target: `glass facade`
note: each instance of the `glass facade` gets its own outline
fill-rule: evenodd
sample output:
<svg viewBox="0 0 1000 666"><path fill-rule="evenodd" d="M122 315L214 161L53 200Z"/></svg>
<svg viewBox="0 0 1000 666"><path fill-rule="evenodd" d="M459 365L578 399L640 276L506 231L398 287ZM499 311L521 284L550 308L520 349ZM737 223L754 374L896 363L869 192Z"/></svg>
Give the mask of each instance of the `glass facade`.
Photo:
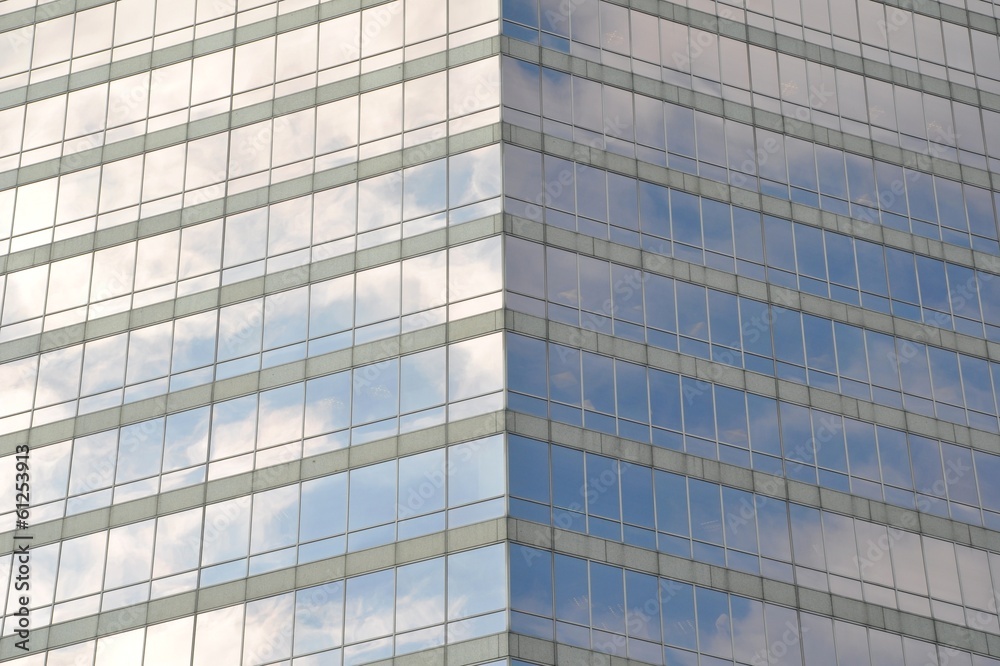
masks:
<svg viewBox="0 0 1000 666"><path fill-rule="evenodd" d="M21 666L352 666L369 663L531 666L607 663L613 658L657 666L1000 665L1000 9L986 0L58 0L0 2L0 486L0 659Z"/></svg>

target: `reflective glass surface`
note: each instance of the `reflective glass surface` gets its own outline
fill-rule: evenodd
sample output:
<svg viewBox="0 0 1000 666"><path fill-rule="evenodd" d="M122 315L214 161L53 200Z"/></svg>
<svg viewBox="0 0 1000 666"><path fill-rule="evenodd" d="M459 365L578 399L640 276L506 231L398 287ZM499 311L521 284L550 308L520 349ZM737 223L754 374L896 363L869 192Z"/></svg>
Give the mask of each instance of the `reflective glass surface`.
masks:
<svg viewBox="0 0 1000 666"><path fill-rule="evenodd" d="M34 365L17 361L4 366L21 379L2 392L6 408L0 408L8 432L26 426L23 411L33 406L36 410L32 425L106 408L330 352L497 309L501 306L500 238L496 237L349 274L197 314L42 354ZM307 250L297 276L307 279L310 273ZM216 252L221 244L222 225L216 225ZM33 402L24 393L33 382L36 396ZM199 250L204 252L210 239L200 238Z"/></svg>
<svg viewBox="0 0 1000 666"><path fill-rule="evenodd" d="M39 470L34 480L36 519L48 520L278 464L502 409L502 339L497 333L300 382L195 409L183 411L35 449ZM5 513L6 524L13 527L14 513ZM14 465L6 465L3 474L14 473Z"/></svg>
<svg viewBox="0 0 1000 666"><path fill-rule="evenodd" d="M891 83L889 77L870 78L844 68L834 68L815 56L807 59L769 49L770 43L755 39L751 43L703 29L702 24L673 21L597 0L578 0L566 20L553 22L546 0L504 0L504 34L682 87L733 100L794 118L976 166L986 166L979 108ZM801 10L798 2L739 2L749 11L737 14L728 2L724 8L692 2L692 9L734 21L739 15L756 27L943 80L1000 93L1000 54L994 35L920 15L880 3L856 3L846 8L823 0L804 0ZM988 126L1000 120L994 111L984 116ZM988 153L995 161L1000 146L993 142Z"/></svg>
<svg viewBox="0 0 1000 666"><path fill-rule="evenodd" d="M160 517L39 547L34 551L44 564L51 562L51 579L58 581L53 589L43 589L31 597L34 626L60 622L171 595L383 545L502 516L504 512L503 437L494 436L268 490ZM19 594L11 580L8 607L16 611ZM12 613L7 616L6 634L13 632L18 619Z"/></svg>
<svg viewBox="0 0 1000 666"><path fill-rule="evenodd" d="M532 206L508 198L507 209L522 217L636 248L819 296L993 341L1000 341L1000 301L991 283L1000 273L1000 261L986 257L982 270L878 244L868 240L736 206L642 180L633 179L547 155L542 158L534 152L509 147L506 156L509 191ZM531 180L521 175L542 172L556 183L533 197ZM613 204L609 212L603 202L594 207L592 189L606 189Z"/></svg>
<svg viewBox="0 0 1000 666"><path fill-rule="evenodd" d="M505 99L504 121L616 154L811 207L854 218L862 224L873 223L1000 256L995 208L998 203L995 193L915 169L903 167L738 122L668 102L621 90L624 99L611 105L605 98L603 116L595 115L608 91L619 89L525 62L504 58L504 89L524 89ZM527 176L520 187L509 187L507 194L539 206L547 198L539 180ZM589 204L581 213L605 223L607 218ZM633 137L633 118L643 130ZM542 100L541 112L530 100Z"/></svg>
<svg viewBox="0 0 1000 666"><path fill-rule="evenodd" d="M1000 379L1000 364L783 307L761 302L648 272L577 256L571 252L510 239L507 256L510 267L533 267L539 280L516 285L529 294L509 299L512 308L592 331L609 334L830 391L996 433L998 429L992 377ZM622 396L618 400L633 405L635 400ZM579 405L579 396L564 401ZM669 266L665 260L648 265ZM646 398L634 396L642 404Z"/></svg>
<svg viewBox="0 0 1000 666"><path fill-rule="evenodd" d="M505 545L497 544L299 589L164 622L51 651L48 664L137 664L158 665L185 663L205 665L223 663L251 665L286 664L295 656L295 664L351 666L502 632L506 629L507 582ZM9 662L23 666L35 666L37 657L31 656Z"/></svg>
<svg viewBox="0 0 1000 666"><path fill-rule="evenodd" d="M374 69L400 64L406 46L413 58L447 49L449 38L454 47L495 33L496 9L483 5L473 10L457 11L451 26L433 16L447 14L447 0L380 2L362 12L316 0L272 1L196 8L195 0L175 1L173 12L156 8L147 0L124 0L118 9L108 3L47 21L42 11L37 23L23 26L6 42L0 69L0 91L15 90L56 78L72 91L26 104L8 104L0 114L10 135L25 135L24 142L1 142L0 171L80 152L118 141L343 80ZM148 70L150 53L172 63L170 48L194 40L201 46L196 57ZM236 27L254 38L232 48L231 34ZM296 28L274 34L274 20L279 17ZM33 42L36 46L30 73L21 71L28 68ZM107 66L114 61L120 67L109 74ZM316 22L317 7L322 8L323 20Z"/></svg>
<svg viewBox="0 0 1000 666"><path fill-rule="evenodd" d="M761 471L995 529L1000 528L1000 504L996 497L994 472L1000 456L884 426L699 379L519 335L508 334L507 355L508 409Z"/></svg>
<svg viewBox="0 0 1000 666"><path fill-rule="evenodd" d="M0 211L0 248L4 254L207 203L220 197L255 190L374 157L488 125L499 121L499 62L490 57L425 77L418 77L356 96L347 96L333 83L325 96L336 100L251 123L232 120L227 106L207 115L205 136L185 141L186 133L165 131L176 124L183 130L188 118L169 115L161 142L173 145L90 167L96 156L60 158L60 144L53 145L46 163L64 174L56 178L21 177L18 181L31 183L4 191ZM134 101L127 96L171 88L161 81L149 82L149 72L122 81L125 100L111 100L111 108L145 111L147 100ZM136 153L133 136L144 134L145 119L124 127L133 130L126 136L106 139L119 150L107 150L105 154ZM426 95L447 97L449 86L455 87L451 108L411 101L404 118L403 99ZM309 85L300 85L283 100L287 106L301 106L299 91ZM81 140L79 150L101 148L102 140ZM257 105L268 103L274 85L267 85L268 96L251 100ZM471 203L456 192L450 203L456 206ZM230 73L210 73L208 82L222 76L229 81ZM470 84L479 87L476 94L463 94ZM217 125L236 127L228 131L216 132ZM80 115L72 111L58 113L74 119ZM475 165L468 160L457 168L467 169Z"/></svg>
<svg viewBox="0 0 1000 666"><path fill-rule="evenodd" d="M973 655L953 648L942 648L940 661L933 643L704 587L514 543L510 550L511 631L649 664L713 664L761 664L786 665L886 663L920 666L930 663L972 663ZM997 661L975 655L978 664L991 665Z"/></svg>
<svg viewBox="0 0 1000 666"><path fill-rule="evenodd" d="M0 13L0 483L11 489L30 471L29 517L8 501L0 513L0 657L20 666L348 666L390 662L515 666L622 659L663 666L1000 665L1000 445L1000 294L1000 198L991 175L1000 172L1000 12L985 0L939 0L914 4L873 0L665 0L656 6L607 0L88 0L84 2L4 0ZM19 587L18 535L30 538L31 598ZM31 617L32 653L16 647L23 604Z"/></svg>
<svg viewBox="0 0 1000 666"><path fill-rule="evenodd" d="M1000 573L1000 555L912 532L862 520L591 453L512 435L509 440L510 515L518 518L754 574L963 625L1000 633L996 612L998 601L991 592L1000 587L992 582ZM976 582L959 586L958 580Z"/></svg>

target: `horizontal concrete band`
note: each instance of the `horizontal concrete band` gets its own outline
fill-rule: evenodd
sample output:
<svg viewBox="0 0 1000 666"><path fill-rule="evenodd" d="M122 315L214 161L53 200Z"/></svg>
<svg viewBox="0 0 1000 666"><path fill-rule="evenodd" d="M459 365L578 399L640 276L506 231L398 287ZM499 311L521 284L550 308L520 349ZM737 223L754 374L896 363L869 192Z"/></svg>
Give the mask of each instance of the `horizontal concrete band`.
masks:
<svg viewBox="0 0 1000 666"><path fill-rule="evenodd" d="M101 145L85 150L0 173L0 190L22 185L78 171L215 134L327 103L353 97L368 91L435 73L499 54L499 37L492 37L412 60L403 64L388 67L295 93L115 142Z"/></svg>
<svg viewBox="0 0 1000 666"><path fill-rule="evenodd" d="M26 443L35 448L178 412L341 371L410 353L433 348L503 330L504 320L503 310L497 310L317 356L257 371L83 415L7 434L0 436L0 456L14 453L16 445Z"/></svg>
<svg viewBox="0 0 1000 666"><path fill-rule="evenodd" d="M883 4L960 25L995 34L1000 34L1000 20L986 14L976 12L931 0L873 0Z"/></svg>
<svg viewBox="0 0 1000 666"><path fill-rule="evenodd" d="M507 411L506 431L510 433L616 458L622 460L791 502L837 513L903 530L943 539L973 547L1000 553L1000 532L817 486L733 465L524 414Z"/></svg>
<svg viewBox="0 0 1000 666"><path fill-rule="evenodd" d="M565 644L511 632L508 635L510 657L545 666L648 666L647 662L635 660L576 647Z"/></svg>
<svg viewBox="0 0 1000 666"><path fill-rule="evenodd" d="M0 93L0 110L13 107L55 95L84 88L129 76L161 66L175 63L261 39L328 19L356 12L362 9L386 3L390 0L325 0L316 5L213 34L107 64L5 91ZM80 0L75 11L105 3Z"/></svg>
<svg viewBox="0 0 1000 666"><path fill-rule="evenodd" d="M116 0L57 0L50 2L42 2L33 7L29 7L0 16L0 33L67 15L90 8L114 2Z"/></svg>
<svg viewBox="0 0 1000 666"><path fill-rule="evenodd" d="M0 258L0 273L8 273L87 253L128 242L161 234L285 200L446 157L497 143L501 137L501 124L494 124L422 143L396 151L235 194L222 197L176 210L16 252Z"/></svg>
<svg viewBox="0 0 1000 666"><path fill-rule="evenodd" d="M679 557L651 551L587 535L510 518L507 523L510 541L643 572L759 600L794 608L964 650L1000 657L1000 635L993 634L845 597Z"/></svg>
<svg viewBox="0 0 1000 666"><path fill-rule="evenodd" d="M897 429L959 444L994 454L1000 454L1000 439L994 434L804 385L604 334L508 310L506 320L507 330L667 371L677 373L700 380L742 390Z"/></svg>
<svg viewBox="0 0 1000 666"><path fill-rule="evenodd" d="M308 480L433 449L502 433L505 428L505 412L498 411L338 450L294 460L228 477L217 479L135 500L32 525L30 531L32 548L169 514ZM0 533L0 556L15 551L14 531Z"/></svg>
<svg viewBox="0 0 1000 666"><path fill-rule="evenodd" d="M919 254L925 255L1000 275L1000 257L893 229L877 223L864 221L762 194L666 167L627 157L581 143L569 141L504 122L502 126L504 142L510 144L681 190L757 211Z"/></svg>
<svg viewBox="0 0 1000 666"><path fill-rule="evenodd" d="M536 241L584 255L674 278L823 317L954 351L1000 361L1000 344L983 339L842 303L836 301L689 262L626 246L533 221L505 215L505 230L509 235ZM603 315L612 316L608 309Z"/></svg>
<svg viewBox="0 0 1000 666"><path fill-rule="evenodd" d="M31 629L31 652L56 648L124 631L249 601L425 559L502 542L507 538L507 526L505 518L488 521L366 550L225 583L49 626ZM13 644L20 639L16 636L4 636L0 641L0 659L23 655Z"/></svg>
<svg viewBox="0 0 1000 666"><path fill-rule="evenodd" d="M494 635L388 659L371 662L366 666L464 666L503 658L509 655L509 633L504 632Z"/></svg>
<svg viewBox="0 0 1000 666"><path fill-rule="evenodd" d="M317 261L301 266L237 282L69 326L0 343L0 363L33 355L193 314L276 293L450 247L458 244L490 237L503 231L501 215L494 215L455 226Z"/></svg>
<svg viewBox="0 0 1000 666"><path fill-rule="evenodd" d="M1000 175L945 159L924 154L820 126L810 122L784 116L775 113L679 86L514 39L501 36L501 52L519 59L568 72L591 80L630 90L643 95L689 107L772 131L793 136L822 145L845 150L895 164L915 168L982 187L1000 188Z"/></svg>

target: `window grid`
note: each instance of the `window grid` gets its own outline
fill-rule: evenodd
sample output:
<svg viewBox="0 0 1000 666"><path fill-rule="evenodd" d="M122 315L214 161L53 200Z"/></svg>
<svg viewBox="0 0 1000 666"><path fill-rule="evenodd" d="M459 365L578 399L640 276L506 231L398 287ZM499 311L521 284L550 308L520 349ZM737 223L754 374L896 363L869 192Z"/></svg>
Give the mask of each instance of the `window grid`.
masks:
<svg viewBox="0 0 1000 666"><path fill-rule="evenodd" d="M772 304L588 257L551 247L513 240L508 242L508 272L521 271L527 278L508 287L511 291L530 290L527 299L512 293L507 295L508 307L586 330L608 334L763 374L994 433L998 431L994 386L1000 378L1000 364L981 358L801 312L781 304Z"/></svg>
<svg viewBox="0 0 1000 666"><path fill-rule="evenodd" d="M504 87L504 121L631 158L820 209L996 255L1000 253L993 196L989 190L847 152L609 86L591 80L506 57L503 61Z"/></svg>
<svg viewBox="0 0 1000 666"><path fill-rule="evenodd" d="M821 663L868 663L924 666L930 657L937 660L938 649L932 643L826 617L679 581L513 543L510 552L511 631L647 663L690 666L764 663L790 665ZM941 646L942 661L957 660L970 665L994 666L996 660ZM531 666L525 662L512 661L519 666Z"/></svg>
<svg viewBox="0 0 1000 666"><path fill-rule="evenodd" d="M508 409L703 457L977 525L1000 530L1000 498L992 482L1000 464L1000 456L732 388L514 334L508 334L507 371Z"/></svg>
<svg viewBox="0 0 1000 666"><path fill-rule="evenodd" d="M509 445L510 511L512 516L602 538L783 581L962 625L977 617L970 626L999 633L993 579L1000 576L1000 555L930 537L800 505L782 500L518 436L511 436Z"/></svg>
<svg viewBox="0 0 1000 666"><path fill-rule="evenodd" d="M502 336L492 334L285 386L88 435L34 450L38 469L34 476L33 515L36 522L55 519L229 476L499 410L502 406ZM14 528L13 510L2 513L3 531ZM13 483L13 464L0 468L0 474ZM472 359L482 359L473 372L463 366Z"/></svg>
<svg viewBox="0 0 1000 666"><path fill-rule="evenodd" d="M546 224L747 277L938 327L1000 343L1000 296L989 286L996 274L878 244L874 242L747 209L546 155L539 165L537 153L509 148L506 158L509 181L521 170L541 169L559 183L558 187L525 206L526 192L518 194L523 201L508 198L504 206L509 212ZM989 256L983 265L1000 271L1000 263Z"/></svg>

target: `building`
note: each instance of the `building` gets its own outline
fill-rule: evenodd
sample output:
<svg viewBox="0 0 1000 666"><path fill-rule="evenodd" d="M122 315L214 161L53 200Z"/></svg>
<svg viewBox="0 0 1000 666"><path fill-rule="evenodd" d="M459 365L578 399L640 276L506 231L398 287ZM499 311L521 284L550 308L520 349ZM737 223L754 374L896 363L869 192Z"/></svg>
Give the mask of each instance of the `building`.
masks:
<svg viewBox="0 0 1000 666"><path fill-rule="evenodd" d="M430 663L529 666L624 663L696 665L1000 664L1000 287L1000 178L1000 26L996 6L980 0L720 3L658 0L170 0L8 0L0 6L0 216L3 298L0 314L0 476L11 495L0 517L0 564L6 590L0 657L20 666Z"/></svg>

